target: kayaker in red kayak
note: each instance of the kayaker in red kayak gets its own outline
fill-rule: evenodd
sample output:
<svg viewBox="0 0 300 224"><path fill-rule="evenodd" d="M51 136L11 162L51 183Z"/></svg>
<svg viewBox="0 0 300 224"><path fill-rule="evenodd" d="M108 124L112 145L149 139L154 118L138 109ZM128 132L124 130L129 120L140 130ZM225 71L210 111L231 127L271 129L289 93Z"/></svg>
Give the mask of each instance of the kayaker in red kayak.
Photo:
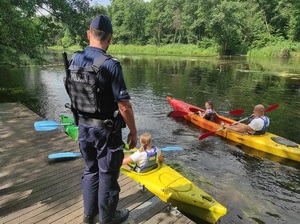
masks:
<svg viewBox="0 0 300 224"><path fill-rule="evenodd" d="M161 163L165 161L163 157L160 149L152 146L152 138L150 134L148 133L143 133L140 138L140 142L141 146L139 150L132 154L127 156L123 159L123 165L125 165L129 163L134 163L135 165L136 166L132 169L138 172L144 172L148 171L157 167L157 162Z"/></svg>
<svg viewBox="0 0 300 224"><path fill-rule="evenodd" d="M196 112L196 114L197 114L208 120L214 121L214 116L217 115L217 114L214 108L212 101L207 101L205 104L205 108L206 108L205 112L201 112L201 111Z"/></svg>
<svg viewBox="0 0 300 224"><path fill-rule="evenodd" d="M247 125L241 124L242 123L237 123L231 126L226 126L227 130L230 130L242 133L247 133L251 134L256 135L264 134L266 132L268 125L269 127L270 122L268 117L264 115L265 107L261 104L259 104L254 107L253 115L252 113L253 120Z"/></svg>

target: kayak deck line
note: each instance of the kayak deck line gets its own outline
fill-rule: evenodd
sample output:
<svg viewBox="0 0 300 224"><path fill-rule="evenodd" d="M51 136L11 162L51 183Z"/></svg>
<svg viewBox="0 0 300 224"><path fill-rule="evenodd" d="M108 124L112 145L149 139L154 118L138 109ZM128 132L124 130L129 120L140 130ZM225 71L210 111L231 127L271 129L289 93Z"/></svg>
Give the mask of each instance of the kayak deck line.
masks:
<svg viewBox="0 0 300 224"><path fill-rule="evenodd" d="M214 121L206 120L205 118L190 112L201 111L205 111L202 109L194 106L179 100L169 97L165 97L171 106L175 111L186 112L186 115L183 116L185 119L190 121L196 125L202 128L213 132L219 129L223 130L221 130L214 133L216 134L240 144L241 144L260 151L294 161L300 162L300 145L296 143L289 140L268 132L264 134L260 135L253 135L230 131L226 129L222 129L222 123L226 125L229 125L237 121L219 115L215 117Z"/></svg>

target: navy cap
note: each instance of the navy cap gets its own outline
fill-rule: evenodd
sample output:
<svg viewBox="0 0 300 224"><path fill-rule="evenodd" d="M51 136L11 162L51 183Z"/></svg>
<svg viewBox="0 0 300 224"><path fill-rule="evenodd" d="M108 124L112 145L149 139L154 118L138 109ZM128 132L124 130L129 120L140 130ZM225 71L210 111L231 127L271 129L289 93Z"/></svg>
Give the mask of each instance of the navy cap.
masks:
<svg viewBox="0 0 300 224"><path fill-rule="evenodd" d="M109 33L113 33L112 25L110 19L106 16L101 14L97 16L96 16L91 23L91 26L96 29Z"/></svg>

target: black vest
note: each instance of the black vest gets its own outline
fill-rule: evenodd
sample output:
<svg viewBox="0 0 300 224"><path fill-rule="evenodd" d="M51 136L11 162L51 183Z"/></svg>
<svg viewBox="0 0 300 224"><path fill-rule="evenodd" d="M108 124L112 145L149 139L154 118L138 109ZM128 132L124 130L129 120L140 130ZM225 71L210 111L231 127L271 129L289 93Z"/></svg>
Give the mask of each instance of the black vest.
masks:
<svg viewBox="0 0 300 224"><path fill-rule="evenodd" d="M73 108L77 110L79 114L88 114L93 116L91 117L97 117L97 114L101 114L105 110L102 102L101 95L104 91L104 87L100 84L99 79L100 75L100 66L108 59L112 57L108 55L101 55L95 62L92 66L83 67L79 67L73 64L76 53L72 57L71 62L69 67L70 73L67 77L67 87Z"/></svg>

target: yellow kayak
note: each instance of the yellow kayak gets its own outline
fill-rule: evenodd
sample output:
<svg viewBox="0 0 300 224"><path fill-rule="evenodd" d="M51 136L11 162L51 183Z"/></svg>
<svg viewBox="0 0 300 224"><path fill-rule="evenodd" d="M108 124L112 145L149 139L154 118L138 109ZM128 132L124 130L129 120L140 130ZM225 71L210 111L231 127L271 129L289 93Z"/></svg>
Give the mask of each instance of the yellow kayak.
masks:
<svg viewBox="0 0 300 224"><path fill-rule="evenodd" d="M299 144L271 133L267 132L261 135L252 135L240 133L232 131L227 131L227 129L223 129L214 133L216 134L240 144L274 155L288 159L300 162L300 146ZM188 120L200 127L213 132L219 129L222 129L222 123L229 125L236 121L219 115L215 118L215 122L207 120L199 115L192 113L198 111L205 111L202 109L194 106L179 100L169 97L166 98L175 111L186 113L183 117Z"/></svg>
<svg viewBox="0 0 300 224"><path fill-rule="evenodd" d="M194 216L211 223L215 223L219 218L227 213L227 209L206 193L195 185L190 181L167 165L163 164L159 164L157 168L146 173L139 173L121 167L121 172L128 176L130 178L139 183L161 199L163 201L169 203L173 207L177 207L178 210ZM78 127L73 125L65 126L65 131L72 139L77 140L78 136ZM128 150L128 144L125 144L124 154L131 154L137 151L137 148ZM63 115L61 115L62 123L72 123L73 119ZM161 148L162 151L179 150L180 147L167 147L165 148Z"/></svg>
<svg viewBox="0 0 300 224"><path fill-rule="evenodd" d="M121 168L121 172L142 185L151 192L157 196L163 201L171 204L171 206L176 207L179 211L184 212L193 216L197 217L210 223L214 223L221 217L227 213L227 209L206 193L190 181L173 169L165 164L160 164L157 168L146 173L138 173L134 171L129 170L123 167Z"/></svg>

